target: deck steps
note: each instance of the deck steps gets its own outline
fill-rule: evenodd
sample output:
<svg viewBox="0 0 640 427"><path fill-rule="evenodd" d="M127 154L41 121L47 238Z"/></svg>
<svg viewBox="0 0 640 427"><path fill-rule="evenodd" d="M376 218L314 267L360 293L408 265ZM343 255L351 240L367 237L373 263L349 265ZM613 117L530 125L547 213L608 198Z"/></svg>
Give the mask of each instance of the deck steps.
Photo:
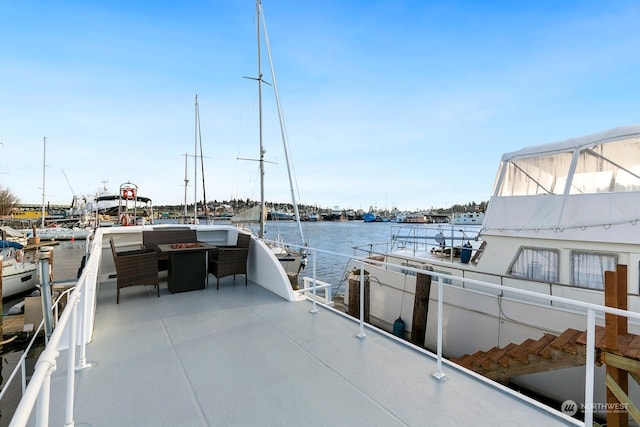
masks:
<svg viewBox="0 0 640 427"><path fill-rule="evenodd" d="M575 329L568 329L559 335L547 333L538 339L526 339L521 344L511 343L504 347L494 347L486 351L479 351L472 354L468 354L450 360L456 363L496 381L507 384L510 377L585 365L585 344L579 341L582 336L586 343L586 333ZM637 347L640 351L640 341Z"/></svg>
<svg viewBox="0 0 640 427"><path fill-rule="evenodd" d="M456 358L452 358L451 361L499 382L506 383L514 376L543 372L571 367L583 366L585 363L587 332L569 328L559 335L547 333L538 339L527 339L519 344L511 343L504 347L494 347L486 351L479 351ZM640 362L640 336L633 334L621 334L618 338L618 350L614 351L606 348L605 327L596 326L595 337L596 363L600 364L604 363L603 353L612 353L625 358Z"/></svg>

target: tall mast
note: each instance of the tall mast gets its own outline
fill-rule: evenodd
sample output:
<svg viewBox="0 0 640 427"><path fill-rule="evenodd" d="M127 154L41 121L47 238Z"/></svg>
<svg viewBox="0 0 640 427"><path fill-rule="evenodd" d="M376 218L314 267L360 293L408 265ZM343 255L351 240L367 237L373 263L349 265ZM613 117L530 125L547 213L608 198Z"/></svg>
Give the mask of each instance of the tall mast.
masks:
<svg viewBox="0 0 640 427"><path fill-rule="evenodd" d="M44 144L43 158L42 189L42 196L41 217L41 227L45 229L45 182L46 160L46 137L43 138Z"/></svg>
<svg viewBox="0 0 640 427"><path fill-rule="evenodd" d="M203 195L203 211L205 218L206 224L208 224L209 218L206 195L205 181L204 170L204 160L202 142L201 129L201 125L199 112L199 108L197 106L196 110L197 132L197 136L199 144L200 152L200 158L202 179ZM197 104L197 94L196 96L196 106Z"/></svg>
<svg viewBox="0 0 640 427"><path fill-rule="evenodd" d="M187 165L188 155L189 154L185 153L185 167L184 188L184 213L183 217L186 222L186 220L188 215L187 206L187 190L189 179L188 181L187 174Z"/></svg>
<svg viewBox="0 0 640 427"><path fill-rule="evenodd" d="M276 103L282 139L283 143L288 175L292 202L302 243L305 244L304 234L302 229L298 205L296 198L293 179L292 168L288 146L288 142L285 123L280 101L276 77L271 54L269 39L266 26L266 22L263 14L261 14L263 21L264 34L272 81Z"/></svg>
<svg viewBox="0 0 640 427"><path fill-rule="evenodd" d="M265 151L263 147L262 107L262 83L261 60L261 42L260 19L262 15L261 4L261 0L256 0L256 26L257 48L257 69L258 93L259 125L259 157L260 179L260 204L261 208L260 213L260 219L259 238L264 238L265 220L266 222L265 213L264 182L264 155Z"/></svg>
<svg viewBox="0 0 640 427"><path fill-rule="evenodd" d="M198 126L198 108L197 93L195 99L195 121L194 154L194 215L193 224L197 224L197 160L198 138L197 128Z"/></svg>

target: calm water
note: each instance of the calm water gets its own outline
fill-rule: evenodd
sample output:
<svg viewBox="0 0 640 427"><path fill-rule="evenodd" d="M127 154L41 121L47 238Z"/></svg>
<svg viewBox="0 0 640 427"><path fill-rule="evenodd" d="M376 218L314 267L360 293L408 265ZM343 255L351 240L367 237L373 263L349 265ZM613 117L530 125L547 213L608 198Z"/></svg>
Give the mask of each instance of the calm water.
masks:
<svg viewBox="0 0 640 427"><path fill-rule="evenodd" d="M362 221L356 220L352 221L331 221L303 222L302 227L305 240L310 247L347 255L354 255L352 247L374 243L384 243L390 240L392 226L399 224L388 222L380 222L366 223ZM342 293L346 282L348 258L321 253L317 253L317 279L333 284L334 292ZM298 226L294 221L268 221L264 238L275 240L281 240L295 244L300 242ZM312 277L312 258L309 256L309 264L301 276Z"/></svg>

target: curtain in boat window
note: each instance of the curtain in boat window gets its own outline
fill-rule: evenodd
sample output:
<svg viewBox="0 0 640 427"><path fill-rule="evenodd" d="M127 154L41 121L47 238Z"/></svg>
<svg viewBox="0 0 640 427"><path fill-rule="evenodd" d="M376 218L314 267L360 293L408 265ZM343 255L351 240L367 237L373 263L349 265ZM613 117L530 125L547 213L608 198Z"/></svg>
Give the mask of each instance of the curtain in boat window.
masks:
<svg viewBox="0 0 640 427"><path fill-rule="evenodd" d="M575 251L571 253L572 283L575 286L600 290L604 290L604 271L615 271L617 263L617 255L607 254L588 253Z"/></svg>
<svg viewBox="0 0 640 427"><path fill-rule="evenodd" d="M537 281L550 282L554 283L558 282L559 274L558 275L559 256L558 252L554 250L533 248L520 248L515 260L512 265L509 274L515 277L519 277Z"/></svg>

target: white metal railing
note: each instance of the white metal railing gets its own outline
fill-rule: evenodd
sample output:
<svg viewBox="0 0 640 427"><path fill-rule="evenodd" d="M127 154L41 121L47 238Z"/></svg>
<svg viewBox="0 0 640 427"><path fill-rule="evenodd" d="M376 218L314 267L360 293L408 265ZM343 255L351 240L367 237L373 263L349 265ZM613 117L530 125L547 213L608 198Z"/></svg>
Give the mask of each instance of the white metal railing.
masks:
<svg viewBox="0 0 640 427"><path fill-rule="evenodd" d="M442 368L443 332L443 290L445 286L476 293L479 291L457 286L453 282L459 282L475 285L483 289L499 291L499 295L511 294L517 296L526 297L545 302L552 301L572 307L586 315L586 323L585 328L587 332L585 373L584 422L580 424L577 420L571 419L580 425L589 426L593 425L595 361L595 338L596 314L611 314L633 319L640 320L640 313L600 305L511 287L462 277L456 277L432 271L394 264L376 260L375 263L386 268L431 275L438 278L437 317L436 372L432 375L439 380L446 376ZM371 261L366 258L341 254L313 248L305 247L306 250L312 254L312 265L315 272L317 252L341 256L360 263L360 285L359 330L356 336L362 338L366 336L364 329L364 285L365 281L364 264ZM292 244L287 246L302 248L297 245ZM546 408L545 404L538 404L539 407ZM315 308L315 301L316 297L314 292L313 300ZM527 300L523 302L530 305L531 301ZM445 283L445 279L449 279L451 283ZM311 287L313 290L315 284L311 283ZM315 274L311 282L315 280ZM493 296L497 295L487 294Z"/></svg>
<svg viewBox="0 0 640 427"><path fill-rule="evenodd" d="M27 375L26 370L26 362L28 354L34 346L40 337L40 333L44 327L44 319L42 319L39 325L34 331L31 339L23 351L23 353L16 364L15 368L7 379L4 386L0 392L0 401L2 400L12 383L19 373L21 374L20 378L22 387L21 388L22 393L24 394L26 387L26 379ZM68 296L76 287L72 287L62 292L57 298L53 305L54 315L54 321L57 322L58 316L57 314L59 305L62 299Z"/></svg>
<svg viewBox="0 0 640 427"><path fill-rule="evenodd" d="M73 414L75 371L87 367L85 349L91 335L91 330L97 275L102 249L102 233L98 232L92 244L100 246L100 250L92 250L83 272L74 290L69 296L68 303L59 320L46 348L38 360L30 381L11 421L10 426L24 426L28 422L34 407L37 406L36 419L36 426L48 426L50 382L51 375L55 370L60 348L64 346L64 340L66 336L67 354L67 383L65 425L74 425ZM587 342L586 347L585 415L584 425L591 426L593 421L593 406L595 337L596 313L607 313L640 320L640 313L631 312L595 304L572 300L567 298L533 292L461 277L455 277L427 270L376 261L377 265L384 265L388 268L430 275L438 278L438 320L436 366L436 372L432 375L439 379L444 378L442 348L443 350L443 290L445 286L454 287L459 290L468 291L468 289L454 285L456 281L474 285L488 291L497 290L500 295L509 294L547 301L555 301L582 310L586 315ZM329 284L316 279L317 253L323 253L360 262L360 309L358 338L364 338L364 285L365 281L364 266L368 259L292 244L286 246L303 249L312 255L313 278L306 278L304 289L298 291L304 294L312 293L313 308L311 312L316 314L317 289L330 289ZM76 365L76 350L78 346L80 354ZM545 404L537 403L540 408L547 408ZM444 283L444 279L451 279L452 283Z"/></svg>
<svg viewBox="0 0 640 427"><path fill-rule="evenodd" d="M89 245L102 245L102 232L97 234L91 242L88 238L86 255L94 254L88 258L83 271L73 291L68 294L67 304L57 322L56 327L50 337L46 347L38 359L28 385L24 387L26 375L23 362L21 369L23 373L23 395L10 422L9 426L26 426L35 406L35 426L47 426L49 422L50 385L51 376L56 369L61 349L67 348L67 383L65 415L65 425L74 425L73 415L73 407L75 391L75 371L87 367L86 360L86 347L92 332L93 311L94 300L88 297L94 293L101 253L101 250L89 251ZM76 365L76 350L79 346L80 355ZM44 319L40 327L44 324Z"/></svg>

